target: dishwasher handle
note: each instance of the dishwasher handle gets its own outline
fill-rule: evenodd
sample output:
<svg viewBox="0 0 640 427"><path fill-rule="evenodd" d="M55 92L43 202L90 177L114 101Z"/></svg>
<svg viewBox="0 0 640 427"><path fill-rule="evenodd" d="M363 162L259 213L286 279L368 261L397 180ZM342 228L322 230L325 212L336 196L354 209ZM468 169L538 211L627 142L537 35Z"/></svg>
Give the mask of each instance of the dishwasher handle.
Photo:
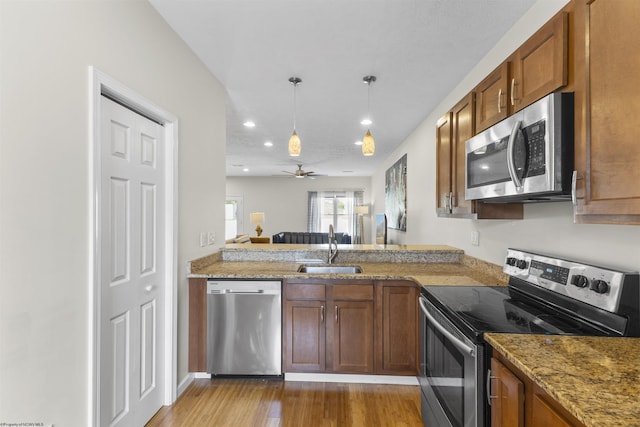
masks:
<svg viewBox="0 0 640 427"><path fill-rule="evenodd" d="M245 290L239 291L230 289L213 289L208 291L209 294L264 294L267 292L264 290L247 291Z"/></svg>

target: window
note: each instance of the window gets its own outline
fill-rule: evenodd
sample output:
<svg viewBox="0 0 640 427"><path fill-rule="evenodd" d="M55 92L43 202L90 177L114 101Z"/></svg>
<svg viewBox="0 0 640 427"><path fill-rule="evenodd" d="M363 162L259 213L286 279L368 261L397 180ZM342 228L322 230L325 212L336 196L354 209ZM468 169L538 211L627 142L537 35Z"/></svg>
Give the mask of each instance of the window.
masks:
<svg viewBox="0 0 640 427"><path fill-rule="evenodd" d="M352 237L356 235L357 225L357 216L355 213L355 207L363 204L363 191L321 191L317 192L309 192L308 211L308 224L307 231L312 232L328 232L330 223L336 232L346 233Z"/></svg>
<svg viewBox="0 0 640 427"><path fill-rule="evenodd" d="M239 234L243 232L242 213L243 202L241 197L237 197L229 196L225 203L225 240L235 238Z"/></svg>

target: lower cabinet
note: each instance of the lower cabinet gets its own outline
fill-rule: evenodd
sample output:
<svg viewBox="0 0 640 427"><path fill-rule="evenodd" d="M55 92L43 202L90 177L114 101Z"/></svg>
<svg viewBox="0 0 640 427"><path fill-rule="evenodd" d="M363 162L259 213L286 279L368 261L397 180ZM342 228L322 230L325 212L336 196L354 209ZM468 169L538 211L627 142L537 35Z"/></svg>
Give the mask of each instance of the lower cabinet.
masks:
<svg viewBox="0 0 640 427"><path fill-rule="evenodd" d="M284 315L286 320L284 338L285 350L285 371L312 372L320 372L325 370L325 316L326 304L324 300L286 300Z"/></svg>
<svg viewBox="0 0 640 427"><path fill-rule="evenodd" d="M376 350L377 361L376 372L384 374L401 375L417 375L418 347L418 305L417 305L419 290L413 282L405 281L376 281L376 319L378 342Z"/></svg>
<svg viewBox="0 0 640 427"><path fill-rule="evenodd" d="M496 355L491 361L491 427L535 427L539 426L552 427L584 427L582 423L566 411L554 398L550 396L523 373L500 355Z"/></svg>
<svg viewBox="0 0 640 427"><path fill-rule="evenodd" d="M417 288L413 282L375 282L358 280L346 281L325 281L321 283L314 279L306 281L285 281L284 322L284 366L286 372L311 372L369 374L416 375L417 345Z"/></svg>
<svg viewBox="0 0 640 427"><path fill-rule="evenodd" d="M354 301L344 300L342 301L334 301L333 307L334 315L331 321L333 327L332 348L332 371L338 373L374 373L374 330L373 301Z"/></svg>

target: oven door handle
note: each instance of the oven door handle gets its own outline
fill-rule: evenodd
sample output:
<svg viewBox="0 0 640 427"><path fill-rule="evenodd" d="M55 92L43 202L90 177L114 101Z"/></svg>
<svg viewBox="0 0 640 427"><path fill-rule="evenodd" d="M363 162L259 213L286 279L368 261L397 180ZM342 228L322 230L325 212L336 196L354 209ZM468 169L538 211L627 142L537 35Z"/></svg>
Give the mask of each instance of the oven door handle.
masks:
<svg viewBox="0 0 640 427"><path fill-rule="evenodd" d="M419 304L422 311L435 328L445 336L460 350L468 354L472 357L475 357L475 349L462 341L457 337L450 332L444 327L434 319L434 318L428 311L425 305L426 298L420 296L419 300Z"/></svg>

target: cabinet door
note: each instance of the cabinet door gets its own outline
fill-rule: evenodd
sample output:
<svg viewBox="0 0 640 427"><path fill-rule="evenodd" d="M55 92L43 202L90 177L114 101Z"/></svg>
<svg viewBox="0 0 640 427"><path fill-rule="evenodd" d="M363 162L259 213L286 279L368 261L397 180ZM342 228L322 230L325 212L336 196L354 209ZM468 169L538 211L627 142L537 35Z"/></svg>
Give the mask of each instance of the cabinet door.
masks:
<svg viewBox="0 0 640 427"><path fill-rule="evenodd" d="M452 190L453 194L452 201L452 213L473 213L473 202L465 200L466 172L466 161L465 142L474 135L475 123L474 112L475 114L474 93L470 93L455 106L452 111L452 167Z"/></svg>
<svg viewBox="0 0 640 427"><path fill-rule="evenodd" d="M585 129L580 139L576 139L577 194L578 198L575 210L577 222L592 223L640 224L640 149L637 136L638 130L637 119L640 115L640 100L635 93L640 84L640 57L630 46L640 46L640 32L636 29L640 18L640 3L636 0L620 0L612 1L596 0L585 5L585 0L581 0L577 9L586 15L586 35L582 46L587 48L584 64L585 87L586 95ZM578 56L582 49L577 49ZM577 124L581 117L576 117Z"/></svg>
<svg viewBox="0 0 640 427"><path fill-rule="evenodd" d="M476 98L476 133L484 130L494 124L507 117L510 112L508 107L510 70L511 66L509 62L505 62L488 76L475 88Z"/></svg>
<svg viewBox="0 0 640 427"><path fill-rule="evenodd" d="M207 278L190 278L189 282L189 344L188 367L190 372L207 372L207 350L206 346L207 328L207 311L206 307L207 299Z"/></svg>
<svg viewBox="0 0 640 427"><path fill-rule="evenodd" d="M491 383L491 423L492 427L524 427L524 408L525 392L523 382L516 376L505 366L495 358L491 359L491 370L492 374Z"/></svg>
<svg viewBox="0 0 640 427"><path fill-rule="evenodd" d="M381 296L378 316L382 326L379 342L381 348L380 355L379 370L383 373L392 374L417 375L417 343L418 313L417 304L418 292L414 284L400 285L388 285L383 282L379 286L381 290Z"/></svg>
<svg viewBox="0 0 640 427"><path fill-rule="evenodd" d="M347 373L373 373L374 367L374 326L373 301L334 301L333 314L333 371Z"/></svg>
<svg viewBox="0 0 640 427"><path fill-rule="evenodd" d="M450 112L438 120L436 127L436 198L436 208L438 215L448 215L451 211L452 173L452 129L451 122L452 114Z"/></svg>
<svg viewBox="0 0 640 427"><path fill-rule="evenodd" d="M312 372L323 372L325 368L325 319L326 309L324 301L296 301L286 300L285 305L285 371Z"/></svg>
<svg viewBox="0 0 640 427"><path fill-rule="evenodd" d="M542 395L537 394L533 394L532 399L532 423L534 426L557 427L573 427L574 425L566 420L563 416L550 405Z"/></svg>
<svg viewBox="0 0 640 427"><path fill-rule="evenodd" d="M548 22L521 46L513 57L513 75L510 85L510 102L514 112L521 109L561 87L567 85L568 67L568 16L566 12L562 12Z"/></svg>

